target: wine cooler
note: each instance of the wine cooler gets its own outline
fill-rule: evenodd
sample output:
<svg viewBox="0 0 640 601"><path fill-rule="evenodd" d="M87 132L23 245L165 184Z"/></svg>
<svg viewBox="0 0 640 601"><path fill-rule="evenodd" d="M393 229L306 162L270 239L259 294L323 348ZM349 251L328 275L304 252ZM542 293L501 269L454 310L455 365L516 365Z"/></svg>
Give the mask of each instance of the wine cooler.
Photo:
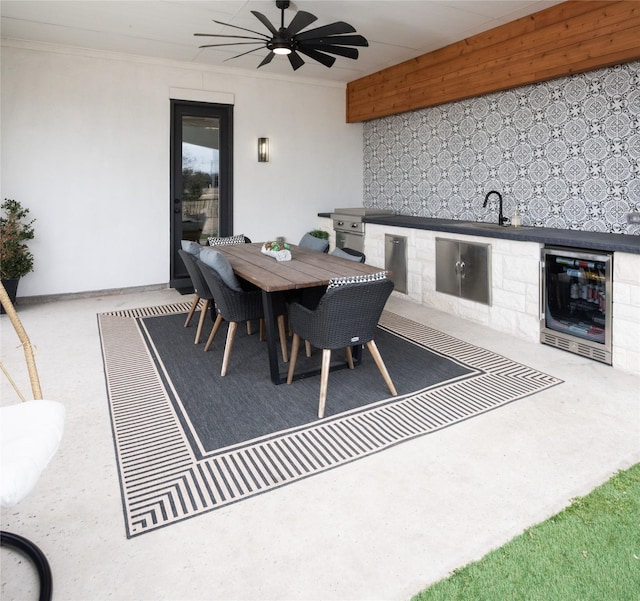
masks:
<svg viewBox="0 0 640 601"><path fill-rule="evenodd" d="M608 253L555 247L546 247L542 249L541 266L541 342L574 353L608 364L612 363L611 315L612 311L612 254Z"/></svg>

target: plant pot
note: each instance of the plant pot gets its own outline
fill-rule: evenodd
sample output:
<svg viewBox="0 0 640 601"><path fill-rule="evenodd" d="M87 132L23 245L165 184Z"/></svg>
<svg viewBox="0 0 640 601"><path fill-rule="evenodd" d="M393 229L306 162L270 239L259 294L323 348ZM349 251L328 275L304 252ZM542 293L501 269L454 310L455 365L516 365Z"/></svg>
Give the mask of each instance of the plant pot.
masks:
<svg viewBox="0 0 640 601"><path fill-rule="evenodd" d="M2 283L13 305L15 306L19 278L13 278L9 279L1 279ZM0 313L5 314L4 306L0 304Z"/></svg>

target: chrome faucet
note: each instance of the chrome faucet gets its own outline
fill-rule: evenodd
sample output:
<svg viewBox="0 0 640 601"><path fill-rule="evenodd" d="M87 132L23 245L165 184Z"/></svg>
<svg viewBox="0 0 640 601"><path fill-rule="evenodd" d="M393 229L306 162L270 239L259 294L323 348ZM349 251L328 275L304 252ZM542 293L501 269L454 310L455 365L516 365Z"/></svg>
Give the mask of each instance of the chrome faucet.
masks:
<svg viewBox="0 0 640 601"><path fill-rule="evenodd" d="M503 200L501 195L498 191L492 190L487 193L482 207L486 209L489 198L492 194L497 194L499 201L499 206L498 225L505 225L509 218L503 216Z"/></svg>

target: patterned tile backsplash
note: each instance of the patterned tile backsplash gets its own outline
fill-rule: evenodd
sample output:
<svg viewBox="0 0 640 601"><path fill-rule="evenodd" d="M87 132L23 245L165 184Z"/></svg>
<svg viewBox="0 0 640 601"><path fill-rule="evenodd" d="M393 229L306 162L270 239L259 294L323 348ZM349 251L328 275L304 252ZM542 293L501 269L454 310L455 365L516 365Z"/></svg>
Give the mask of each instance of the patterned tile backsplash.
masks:
<svg viewBox="0 0 640 601"><path fill-rule="evenodd" d="M640 61L366 122L364 126L363 147L364 206L388 209L406 215L497 222L497 195L492 195L486 209L482 207L485 196L491 190L499 191L503 198L505 216L511 217L517 207L525 225L617 233L640 234L640 225L627 225L627 213L640 210Z"/></svg>

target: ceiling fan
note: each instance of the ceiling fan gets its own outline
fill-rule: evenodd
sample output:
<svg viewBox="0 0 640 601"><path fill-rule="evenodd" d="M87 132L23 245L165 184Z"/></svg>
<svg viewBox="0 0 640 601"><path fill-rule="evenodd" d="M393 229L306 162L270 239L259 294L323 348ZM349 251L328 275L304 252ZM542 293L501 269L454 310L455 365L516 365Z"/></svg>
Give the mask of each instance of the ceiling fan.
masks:
<svg viewBox="0 0 640 601"><path fill-rule="evenodd" d="M264 15L257 11L250 11L269 31L270 35L230 24L214 20L215 23L255 34L255 36L195 33L194 35L220 38L232 38L246 41L231 42L203 45L199 48L240 45L258 45L258 47L224 60L231 60L266 48L270 51L263 59L258 68L271 62L275 55L286 55L293 69L297 71L304 63L300 53L330 68L336 60L335 55L357 60L359 54L357 49L349 46L368 47L368 42L362 35L348 35L356 32L354 27L342 21L304 31L301 31L317 20L316 16L304 11L298 11L286 28L284 24L284 12L290 5L290 0L276 0L276 7L281 10L281 25L277 29Z"/></svg>

